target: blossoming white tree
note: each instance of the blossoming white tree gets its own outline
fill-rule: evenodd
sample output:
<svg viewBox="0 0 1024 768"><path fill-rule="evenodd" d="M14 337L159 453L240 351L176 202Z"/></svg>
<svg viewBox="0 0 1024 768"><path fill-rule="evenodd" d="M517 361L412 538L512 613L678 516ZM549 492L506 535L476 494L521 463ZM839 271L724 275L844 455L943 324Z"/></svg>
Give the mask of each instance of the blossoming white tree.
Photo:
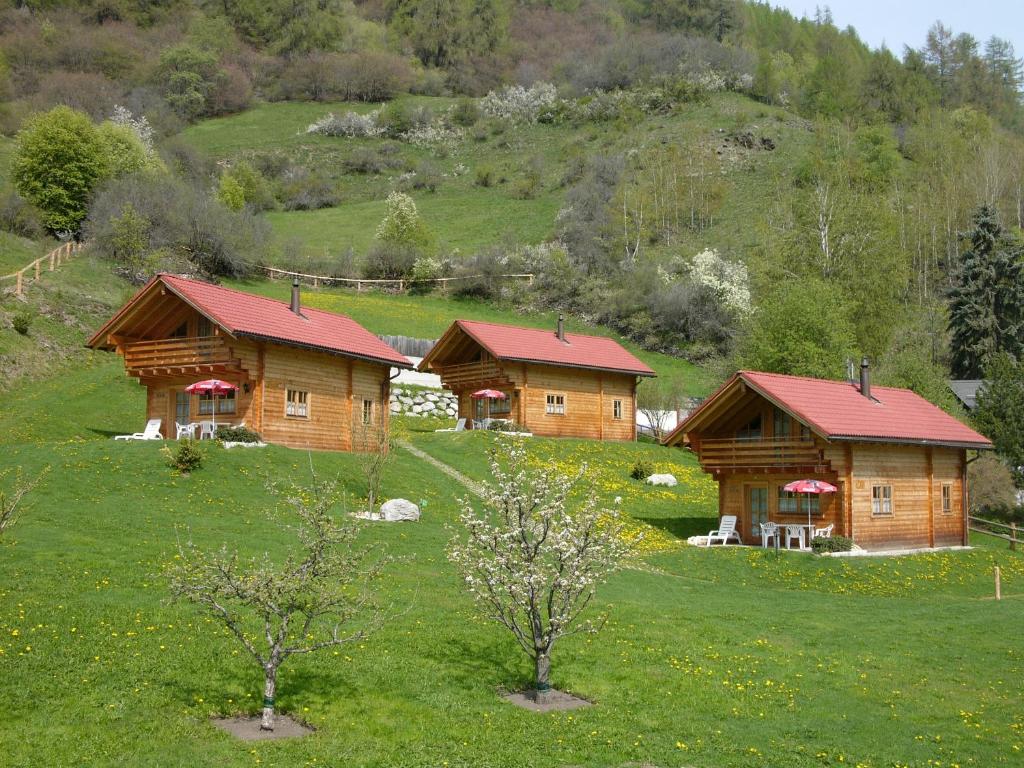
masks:
<svg viewBox="0 0 1024 768"><path fill-rule="evenodd" d="M526 450L521 441L511 441L503 458L494 450L490 458L493 481L484 487L484 509L478 513L470 499L464 499L460 519L468 535L454 538L449 547L449 559L457 566L483 615L507 628L534 662L536 695L541 701L548 692L552 648L558 639L576 633L596 633L604 623L604 617L583 621L581 615L594 598L596 587L618 568L629 550L617 510L600 509L594 495L587 493L578 501L569 499L586 468L571 477L528 465Z"/></svg>
<svg viewBox="0 0 1024 768"><path fill-rule="evenodd" d="M315 481L311 488L293 487L285 496L286 505L299 519L294 529L300 546L277 565L266 555L246 561L225 546L215 552L203 552L190 541L179 547L178 555L167 570L173 596L196 604L225 626L249 653L264 673L264 695L260 729L273 731L278 668L287 658L363 639L382 624L385 613L373 604L369 588L387 561L356 545L357 525L351 521L340 522L330 513L339 501L334 485Z"/></svg>

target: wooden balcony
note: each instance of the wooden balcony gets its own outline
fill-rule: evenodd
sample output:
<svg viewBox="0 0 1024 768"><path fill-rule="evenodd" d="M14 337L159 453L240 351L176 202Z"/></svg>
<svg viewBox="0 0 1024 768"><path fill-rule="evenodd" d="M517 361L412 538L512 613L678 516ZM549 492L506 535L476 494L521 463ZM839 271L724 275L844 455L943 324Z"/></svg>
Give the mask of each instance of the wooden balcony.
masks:
<svg viewBox="0 0 1024 768"><path fill-rule="evenodd" d="M464 389L472 387L482 388L484 387L506 385L510 383L507 377L494 360L439 366L436 369L445 387L454 390Z"/></svg>
<svg viewBox="0 0 1024 768"><path fill-rule="evenodd" d="M126 368L129 375L148 378L200 374L244 374L240 360L234 358L232 351L221 335L195 338L175 338L134 342L125 344L123 350Z"/></svg>
<svg viewBox="0 0 1024 768"><path fill-rule="evenodd" d="M812 472L831 472L831 463L824 459L823 452L811 438L796 438L770 439L701 439L695 447L699 462L704 470L713 474L728 472L775 472L802 469Z"/></svg>

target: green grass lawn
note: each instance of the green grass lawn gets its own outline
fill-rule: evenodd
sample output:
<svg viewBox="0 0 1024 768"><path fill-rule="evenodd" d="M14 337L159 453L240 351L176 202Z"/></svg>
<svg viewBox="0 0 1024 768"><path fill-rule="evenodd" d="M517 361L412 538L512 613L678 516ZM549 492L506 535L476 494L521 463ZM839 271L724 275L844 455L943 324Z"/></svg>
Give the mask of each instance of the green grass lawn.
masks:
<svg viewBox="0 0 1024 768"><path fill-rule="evenodd" d="M291 660L281 672L279 706L317 727L311 738L260 744L238 743L208 723L213 716L257 711L260 676L221 629L187 606L171 605L161 571L181 535L209 548L227 542L247 552L281 553L287 534L266 519L273 505L264 480L305 478L307 454L278 447L234 452L210 446L204 468L183 479L166 467L157 444L116 444L108 435L137 429L143 418L144 390L126 378L113 355L89 353L74 369L7 394L0 418L3 467L53 468L0 545L0 670L6 707L0 737L4 765L286 766L301 765L404 766L707 766L1016 766L1024 748L1024 694L1020 685L1024 558L1001 549L884 559L838 560L735 548L707 550L683 546L681 536L711 527L717 509L711 485L685 452L657 447L533 439L530 462L567 470L588 461L586 489L605 501L621 496L623 507L659 545L600 589L596 607L611 617L601 635L566 639L554 652L553 683L595 702L587 710L539 715L503 703L498 693L526 685L530 667L500 628L476 618L444 553L464 489L400 448L385 475L385 495L425 502L423 520L414 524L367 524L363 535L400 557L381 584L382 598L397 610L386 628L356 647ZM503 437L428 433L425 421L408 419L399 428L414 444L478 479L486 475L485 450ZM311 457L321 475L338 478L355 506L364 492L357 457L320 452ZM641 456L680 476L680 487L654 491L625 476ZM1003 565L1005 601L990 600L991 564Z"/></svg>
<svg viewBox="0 0 1024 768"><path fill-rule="evenodd" d="M0 275L4 275L20 270L39 257L44 255L58 244L51 240L36 241L18 236L5 231L0 231ZM14 283L10 281L4 283L4 287L9 287ZM48 268L44 265L44 269Z"/></svg>

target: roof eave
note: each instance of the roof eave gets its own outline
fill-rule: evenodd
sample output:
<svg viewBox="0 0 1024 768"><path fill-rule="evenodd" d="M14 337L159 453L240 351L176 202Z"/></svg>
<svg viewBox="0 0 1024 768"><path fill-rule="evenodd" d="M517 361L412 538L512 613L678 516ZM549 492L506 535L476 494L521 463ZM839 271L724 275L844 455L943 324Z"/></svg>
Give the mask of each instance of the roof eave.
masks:
<svg viewBox="0 0 1024 768"><path fill-rule="evenodd" d="M495 355L495 359L513 362L521 362L560 367L564 367L637 376L644 377L655 377L658 375L653 371L641 371L632 369L605 367L590 365L576 364L558 361L554 361L521 357L504 356L502 357Z"/></svg>
<svg viewBox="0 0 1024 768"><path fill-rule="evenodd" d="M299 348L322 352L338 356L351 358L382 365L409 370L416 369L409 361L403 363L394 360L316 345L252 332L238 331L237 336Z"/></svg>
<svg viewBox="0 0 1024 768"><path fill-rule="evenodd" d="M968 441L952 441L921 438L905 438L873 436L833 434L829 436L830 440L837 442L859 442L914 446L960 448L974 450L993 450L994 446L990 442L983 443Z"/></svg>

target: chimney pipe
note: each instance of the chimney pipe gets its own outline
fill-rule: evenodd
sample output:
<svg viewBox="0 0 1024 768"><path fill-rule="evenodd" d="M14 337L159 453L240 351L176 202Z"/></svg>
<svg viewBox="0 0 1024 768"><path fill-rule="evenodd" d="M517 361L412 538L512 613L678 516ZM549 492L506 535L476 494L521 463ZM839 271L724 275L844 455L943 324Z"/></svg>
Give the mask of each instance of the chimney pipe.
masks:
<svg viewBox="0 0 1024 768"><path fill-rule="evenodd" d="M871 399L870 376L869 362L867 357L863 357L861 362L860 379L860 391L863 396Z"/></svg>
<svg viewBox="0 0 1024 768"><path fill-rule="evenodd" d="M293 278L290 309L294 314L301 316L300 293L298 277Z"/></svg>
<svg viewBox="0 0 1024 768"><path fill-rule="evenodd" d="M558 316L557 326L557 330L556 335L560 341L565 342L564 325L564 316L560 313Z"/></svg>

